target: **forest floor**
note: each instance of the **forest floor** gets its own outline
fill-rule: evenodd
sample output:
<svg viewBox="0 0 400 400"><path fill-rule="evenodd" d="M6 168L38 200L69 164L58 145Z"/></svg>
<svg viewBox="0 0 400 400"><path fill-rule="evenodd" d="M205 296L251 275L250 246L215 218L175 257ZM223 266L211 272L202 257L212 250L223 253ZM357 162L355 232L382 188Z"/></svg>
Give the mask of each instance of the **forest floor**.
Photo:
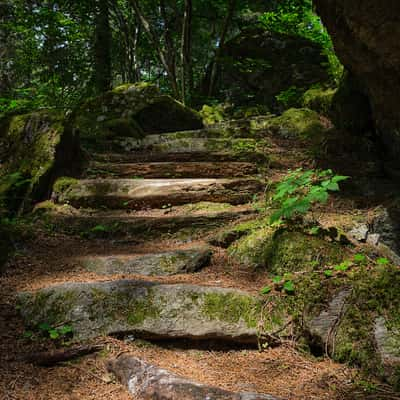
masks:
<svg viewBox="0 0 400 400"><path fill-rule="evenodd" d="M138 279L170 283L184 283L240 289L256 294L269 282L266 274L237 264L227 255L226 250L215 247L210 264L198 272L164 277L147 277L125 274L108 276L98 275L83 268L75 261L80 257L86 256L116 254L132 254L139 255L186 248L206 244L208 239L216 230L226 226L227 222L220 222L217 228L193 230L189 234L180 230L155 236L137 235L119 241L114 238L86 238L78 234L66 234L43 221L37 220L29 239L18 249L17 253L8 263L0 279L0 400L78 400L104 399L127 400L133 397L106 370L105 363L108 358L127 352L158 366L196 381L234 391L247 391L265 393L292 400L303 400L397 399L396 394L383 384L368 382L358 370L335 362L326 356L317 357L300 350L295 342L287 342L278 347L262 349L217 343L182 340L148 341L136 338L100 337L90 342L103 345L103 351L52 367L39 367L24 360L27 354L56 348L61 343L43 338L34 340L24 334L26 330L16 308L17 292L37 289L67 282L106 281L120 279ZM294 168L310 166L314 163L290 143L286 146L280 142L276 144L275 152L287 160L292 156L293 163L283 162L271 175L277 180L288 167ZM328 204L324 213L324 219L345 219L356 213L369 214L369 205L357 210L353 206L357 200L338 197ZM172 206L172 210L160 209L125 213L122 217L145 217L150 215L157 218L178 216L180 208ZM252 215L243 215L239 219L249 219ZM373 394L368 393L372 385L375 390ZM197 214L207 215L206 211Z"/></svg>

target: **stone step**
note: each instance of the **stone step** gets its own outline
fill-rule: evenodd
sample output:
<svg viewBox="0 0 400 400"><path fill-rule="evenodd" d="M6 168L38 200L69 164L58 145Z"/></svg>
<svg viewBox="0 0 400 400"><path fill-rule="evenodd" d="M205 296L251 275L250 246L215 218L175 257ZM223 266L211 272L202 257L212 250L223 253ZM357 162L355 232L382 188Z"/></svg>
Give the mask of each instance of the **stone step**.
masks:
<svg viewBox="0 0 400 400"><path fill-rule="evenodd" d="M250 201L254 195L263 189L262 183L255 179L124 179L88 179L72 181L61 192L56 194L58 202L70 204L74 207L106 208L111 209L139 209L154 208L206 201L235 204L242 204Z"/></svg>
<svg viewBox="0 0 400 400"><path fill-rule="evenodd" d="M88 270L103 275L126 274L134 274L148 276L167 276L179 274L195 272L208 265L211 259L212 253L210 248L205 247L201 248L196 248L143 255L142 256L132 255L89 256L78 259L77 263Z"/></svg>
<svg viewBox="0 0 400 400"><path fill-rule="evenodd" d="M70 206L53 204L47 202L36 208L36 212L45 226L51 226L54 231L86 237L104 239L120 239L130 237L140 240L147 238L156 238L166 235L178 235L184 242L193 240L204 233L230 223L244 216L254 214L255 210L250 206L245 205L237 206L214 203L201 203L174 207L170 209L154 209L150 211L142 212L127 210L97 211L86 209L76 209Z"/></svg>
<svg viewBox="0 0 400 400"><path fill-rule="evenodd" d="M104 335L131 334L147 339L176 339L185 338L195 340L219 340L228 342L254 344L258 344L257 326L262 314L261 302L258 298L239 290L183 284L170 284L133 280L80 283L68 283L46 288L33 292L22 292L18 294L18 308L27 327L34 329L44 322L53 327L68 323L73 330L73 340L83 340Z"/></svg>
<svg viewBox="0 0 400 400"><path fill-rule="evenodd" d="M231 392L215 387L195 382L153 365L147 363L133 356L125 353L107 363L107 369L115 375L121 383L127 387L132 396L136 398L151 399L178 400L203 400L207 399L224 400L278 400L278 398L265 394L246 392Z"/></svg>
<svg viewBox="0 0 400 400"><path fill-rule="evenodd" d="M163 134L161 135L149 135L142 139L137 139L129 137L118 138L113 140L110 147L121 152L130 153L132 157L132 161L150 160L157 161L167 161L172 154L175 159L183 155L191 154L196 157L196 161L203 156L205 160L210 160L210 153L215 160L218 154L221 159L235 160L257 162L267 162L267 154L271 144L266 140L247 138L229 138L201 137L180 137L175 134Z"/></svg>
<svg viewBox="0 0 400 400"><path fill-rule="evenodd" d="M132 178L136 177L147 178L213 178L236 177L244 177L257 174L258 170L256 165L252 163L240 162L160 162L138 163L110 163L93 161L89 165L86 175L93 177L98 177L117 176L121 178Z"/></svg>

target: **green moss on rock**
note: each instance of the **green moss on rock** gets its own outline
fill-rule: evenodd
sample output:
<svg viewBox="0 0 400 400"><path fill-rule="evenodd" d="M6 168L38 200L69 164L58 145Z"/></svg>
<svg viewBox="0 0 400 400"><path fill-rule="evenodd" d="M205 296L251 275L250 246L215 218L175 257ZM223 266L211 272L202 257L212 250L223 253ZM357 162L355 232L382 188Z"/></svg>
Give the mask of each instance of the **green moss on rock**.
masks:
<svg viewBox="0 0 400 400"><path fill-rule="evenodd" d="M107 138L118 136L140 138L149 133L172 132L193 129L199 129L203 126L200 115L168 96L161 94L155 85L140 82L140 83L122 85L100 96L85 101L74 113L74 126L80 133L83 140L88 144L97 144Z"/></svg>
<svg viewBox="0 0 400 400"><path fill-rule="evenodd" d="M316 112L325 116L329 117L331 112L332 102L337 90L336 88L326 88L316 87L308 90L304 93L302 99L302 103L303 107L310 109Z"/></svg>
<svg viewBox="0 0 400 400"><path fill-rule="evenodd" d="M327 265L333 265L342 261L345 253L344 249L340 244L333 242L329 242L321 238L296 231L279 231L274 234L271 242L265 246L265 251L266 263L270 271L277 274L307 270Z"/></svg>
<svg viewBox="0 0 400 400"><path fill-rule="evenodd" d="M305 108L295 109L297 108L291 108L278 117L270 119L267 123L267 128L277 135L287 138L298 139L315 139L322 135L326 130L320 119L320 116L315 111Z"/></svg>
<svg viewBox="0 0 400 400"><path fill-rule="evenodd" d="M68 171L75 171L79 169L80 155L78 138L69 125L69 121L66 121L63 113L55 110L44 110L37 112L15 116L8 118L0 140L0 146L4 151L2 168L0 172L0 180L7 180L7 176L19 176L24 183L23 192L18 194L18 199L15 203L24 201L24 205L28 206L31 200L41 200L50 194L51 185L57 176ZM3 194L9 195L9 190L2 190ZM22 189L19 183L17 188Z"/></svg>
<svg viewBox="0 0 400 400"><path fill-rule="evenodd" d="M251 225L247 227L252 231L232 244L228 249L228 253L234 261L253 268L266 266L269 254L269 250L272 245L274 234L274 228L267 225L262 227L255 228ZM245 225L242 229L246 229Z"/></svg>
<svg viewBox="0 0 400 400"><path fill-rule="evenodd" d="M78 180L74 178L70 177L61 177L54 183L53 188L53 193L57 195L59 195L65 192L72 186L78 182Z"/></svg>
<svg viewBox="0 0 400 400"><path fill-rule="evenodd" d="M260 318L261 305L258 299L247 296L243 296L233 293L206 293L203 298L202 313L211 319L216 319L232 323L237 323L241 320L245 321L249 328L256 328Z"/></svg>

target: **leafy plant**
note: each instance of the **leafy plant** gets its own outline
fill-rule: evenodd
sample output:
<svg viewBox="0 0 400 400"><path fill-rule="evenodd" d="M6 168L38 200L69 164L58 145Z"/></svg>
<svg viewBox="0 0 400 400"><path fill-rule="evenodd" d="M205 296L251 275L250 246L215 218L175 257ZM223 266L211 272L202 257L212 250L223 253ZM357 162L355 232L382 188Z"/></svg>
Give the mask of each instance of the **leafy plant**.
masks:
<svg viewBox="0 0 400 400"><path fill-rule="evenodd" d="M381 257L382 258L378 258L376 261L377 264L381 266L386 265L390 264L389 263L389 260L387 258Z"/></svg>
<svg viewBox="0 0 400 400"><path fill-rule="evenodd" d="M58 327L52 327L50 324L46 323L41 323L38 327L39 331L45 336L48 337L53 340L65 339L73 335L73 330L71 326L66 324Z"/></svg>
<svg viewBox="0 0 400 400"><path fill-rule="evenodd" d="M303 171L302 169L297 169L286 176L277 186L271 201L279 208L273 213L269 220L271 224L284 220L291 220L297 216L306 214L312 207L315 203L326 203L329 197L329 192L334 191L338 191L339 187L338 183L347 179L347 176L336 175L329 169L324 171L314 170Z"/></svg>

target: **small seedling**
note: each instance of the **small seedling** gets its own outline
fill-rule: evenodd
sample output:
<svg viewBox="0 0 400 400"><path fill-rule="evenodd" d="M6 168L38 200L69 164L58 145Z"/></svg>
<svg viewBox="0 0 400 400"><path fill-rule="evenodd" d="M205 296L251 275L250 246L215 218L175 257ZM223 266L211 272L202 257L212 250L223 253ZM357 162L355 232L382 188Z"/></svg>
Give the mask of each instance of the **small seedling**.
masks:
<svg viewBox="0 0 400 400"><path fill-rule="evenodd" d="M288 294L293 294L295 290L295 286L293 282L294 281L288 280L290 281L286 281L283 286L283 290Z"/></svg>
<svg viewBox="0 0 400 400"><path fill-rule="evenodd" d="M352 264L348 261L345 261L340 264L337 265L333 268L337 271L344 272L348 270L351 265Z"/></svg>
<svg viewBox="0 0 400 400"><path fill-rule="evenodd" d="M355 254L353 258L354 262L356 262L358 264L364 263L366 260L366 256L360 253L356 254Z"/></svg>
<svg viewBox="0 0 400 400"><path fill-rule="evenodd" d="M280 284L282 282L283 278L280 276L278 275L274 277L272 281L273 281L274 284Z"/></svg>
<svg viewBox="0 0 400 400"><path fill-rule="evenodd" d="M389 264L389 260L387 258L381 257L382 258L378 258L376 261L377 264L383 266L383 265L387 265Z"/></svg>
<svg viewBox="0 0 400 400"><path fill-rule="evenodd" d="M272 289L270 286L265 286L265 287L261 289L260 293L264 295L266 295L270 293Z"/></svg>
<svg viewBox="0 0 400 400"><path fill-rule="evenodd" d="M329 269L328 269L324 271L324 275L328 278L332 277L333 275L333 271Z"/></svg>

